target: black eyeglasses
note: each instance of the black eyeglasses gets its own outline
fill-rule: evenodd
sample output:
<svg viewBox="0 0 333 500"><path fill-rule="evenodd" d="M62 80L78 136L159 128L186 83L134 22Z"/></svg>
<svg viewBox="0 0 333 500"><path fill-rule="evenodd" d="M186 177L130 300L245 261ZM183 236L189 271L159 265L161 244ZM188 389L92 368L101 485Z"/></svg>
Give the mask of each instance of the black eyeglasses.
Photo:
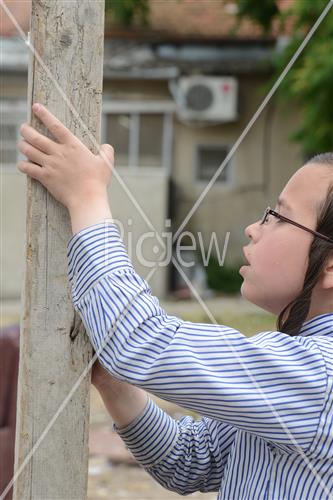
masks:
<svg viewBox="0 0 333 500"><path fill-rule="evenodd" d="M281 215L269 207L267 207L265 211L264 215L260 223L261 224L262 224L266 223L269 215L272 215L277 218L281 220L296 226L304 230L313 234L313 235L322 239L329 242L329 243L333 244L333 240L327 236L306 227L296 222Z"/></svg>

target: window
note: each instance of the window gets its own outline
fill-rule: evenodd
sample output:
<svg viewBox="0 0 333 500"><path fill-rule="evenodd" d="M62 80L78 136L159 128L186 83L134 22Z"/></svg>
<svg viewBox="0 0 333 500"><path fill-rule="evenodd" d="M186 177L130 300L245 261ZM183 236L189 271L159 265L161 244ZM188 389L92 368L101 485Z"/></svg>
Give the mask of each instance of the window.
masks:
<svg viewBox="0 0 333 500"><path fill-rule="evenodd" d="M0 163L1 169L7 168L11 171L16 173L17 171L15 167L18 161L23 157L17 149L17 143L20 137L19 128L22 123L26 120L26 105L24 102L14 101L13 102L7 101L0 101Z"/></svg>
<svg viewBox="0 0 333 500"><path fill-rule="evenodd" d="M111 114L107 116L107 142L113 145L116 152L116 161L118 166L123 166L129 164L129 151L130 137L131 119L130 115L126 114Z"/></svg>
<svg viewBox="0 0 333 500"><path fill-rule="evenodd" d="M139 153L139 166L147 166L151 167L162 166L163 162L162 154L163 132L163 115L153 114L142 114L140 118Z"/></svg>
<svg viewBox="0 0 333 500"><path fill-rule="evenodd" d="M197 148L197 157L196 180L206 182L210 181L229 153L229 148L225 146L205 145L199 145ZM231 181L231 175L230 160L224 167L217 178L216 182L229 184Z"/></svg>
<svg viewBox="0 0 333 500"><path fill-rule="evenodd" d="M166 101L156 102L147 102L116 101L103 104L103 111L102 141L112 144L115 149L116 167L123 167L136 168L147 167L157 169L163 169L170 173L171 168L174 103ZM17 149L17 143L20 137L19 130L20 125L27 119L27 103L23 101L5 101L0 101L1 125L0 131L1 135L0 156L1 167L10 167L10 171L16 172L17 161L23 157Z"/></svg>
<svg viewBox="0 0 333 500"><path fill-rule="evenodd" d="M111 144L115 150L115 159L116 167L127 167L131 169L144 168L163 169L169 172L171 167L172 149L173 103L163 102L126 102L116 101L103 104L103 141Z"/></svg>

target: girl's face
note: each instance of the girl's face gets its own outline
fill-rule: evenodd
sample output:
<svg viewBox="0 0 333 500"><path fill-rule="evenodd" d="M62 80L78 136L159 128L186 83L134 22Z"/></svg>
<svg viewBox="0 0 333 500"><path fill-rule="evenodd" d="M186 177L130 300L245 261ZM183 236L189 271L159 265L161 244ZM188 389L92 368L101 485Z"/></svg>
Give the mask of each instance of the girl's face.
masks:
<svg viewBox="0 0 333 500"><path fill-rule="evenodd" d="M270 214L266 223L261 225L259 221L247 227L244 233L252 240L243 250L250 265L242 268L240 272L244 279L241 288L242 296L253 303L270 312L277 315L298 295L303 288L305 275L308 265L308 258L310 247L314 237L312 234L291 224L283 222ZM320 204L325 198L329 184L332 180L332 168L318 164L303 166L292 176L280 195L279 199L282 203L277 203L275 210L282 215L311 229L316 231L318 211Z"/></svg>

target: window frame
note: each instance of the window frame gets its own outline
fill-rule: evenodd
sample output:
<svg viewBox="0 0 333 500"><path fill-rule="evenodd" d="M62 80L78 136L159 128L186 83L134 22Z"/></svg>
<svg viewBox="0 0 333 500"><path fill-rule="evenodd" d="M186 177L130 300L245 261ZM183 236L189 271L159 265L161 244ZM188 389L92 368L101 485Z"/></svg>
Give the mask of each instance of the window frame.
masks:
<svg viewBox="0 0 333 500"><path fill-rule="evenodd" d="M8 126L14 125L16 129L15 147L16 153L16 161L13 163L0 163L0 169L2 173L19 174L19 172L16 168L17 162L26 158L19 151L17 148L17 143L21 137L19 130L19 128L22 123L27 121L27 104L26 100L20 99L11 100L7 99L0 99L0 113L1 125ZM4 141L4 146L9 142L14 144L14 140L12 141ZM3 149L7 149L5 146ZM9 150L12 148L8 148ZM2 137L1 142L2 144Z"/></svg>
<svg viewBox="0 0 333 500"><path fill-rule="evenodd" d="M136 172L148 169L153 172L163 172L170 176L171 175L173 152L173 133L174 125L173 121L176 108L174 101L110 101L106 100L103 104L102 109L102 142L108 142L107 133L107 116L111 114L126 114L130 116L129 147L128 155L129 159L129 165L119 165L119 168L126 169L131 172ZM139 158L140 116L154 114L162 115L163 119L162 140L162 164L159 166L139 166Z"/></svg>
<svg viewBox="0 0 333 500"><path fill-rule="evenodd" d="M176 110L176 104L172 101L114 101L106 100L102 105L101 143L107 142L107 114L118 114L122 113L130 115L131 123L130 128L129 151L129 165L125 167L120 165L120 168L128 168L129 171L134 172L144 169L148 169L153 172L157 171L171 175L173 159L174 114ZM136 160L139 156L139 133L140 122L139 118L141 114L158 114L163 116L162 149L162 163L161 168L139 166ZM27 101L20 99L10 100L0 99L0 111L1 123L16 126L16 142L20 140L19 125L27 120ZM25 158L18 150L15 164L1 163L1 172L18 173L15 167L18 161Z"/></svg>

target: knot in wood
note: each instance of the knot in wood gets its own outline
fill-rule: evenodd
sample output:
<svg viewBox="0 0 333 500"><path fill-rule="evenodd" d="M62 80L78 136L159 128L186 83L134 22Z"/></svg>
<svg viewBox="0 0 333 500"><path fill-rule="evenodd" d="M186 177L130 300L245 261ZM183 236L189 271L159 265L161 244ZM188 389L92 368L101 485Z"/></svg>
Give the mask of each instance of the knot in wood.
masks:
<svg viewBox="0 0 333 500"><path fill-rule="evenodd" d="M62 46L69 47L72 43L72 36L70 32L64 32L60 37L60 43Z"/></svg>
<svg viewBox="0 0 333 500"><path fill-rule="evenodd" d="M82 323L82 321L78 313L74 312L74 314L72 322L70 329L70 338L73 343L76 338L78 334L79 334Z"/></svg>

